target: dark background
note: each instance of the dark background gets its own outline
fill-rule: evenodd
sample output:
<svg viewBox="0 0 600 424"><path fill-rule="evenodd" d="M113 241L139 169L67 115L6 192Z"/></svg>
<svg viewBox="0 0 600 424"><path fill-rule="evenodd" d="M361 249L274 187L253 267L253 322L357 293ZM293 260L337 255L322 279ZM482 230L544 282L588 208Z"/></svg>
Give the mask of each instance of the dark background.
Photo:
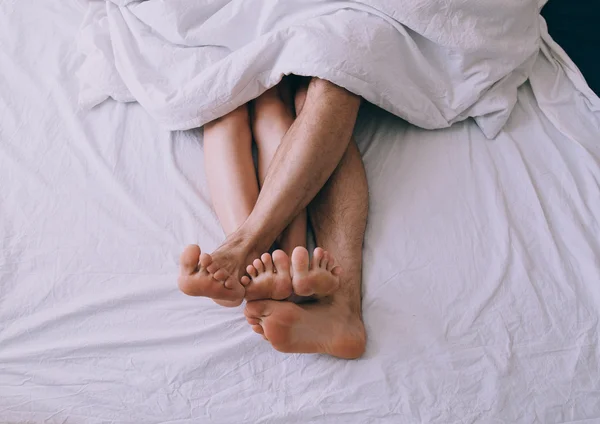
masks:
<svg viewBox="0 0 600 424"><path fill-rule="evenodd" d="M600 96L600 0L550 0L541 12L548 24L549 32L553 39L562 47L579 68L591 88Z"/></svg>

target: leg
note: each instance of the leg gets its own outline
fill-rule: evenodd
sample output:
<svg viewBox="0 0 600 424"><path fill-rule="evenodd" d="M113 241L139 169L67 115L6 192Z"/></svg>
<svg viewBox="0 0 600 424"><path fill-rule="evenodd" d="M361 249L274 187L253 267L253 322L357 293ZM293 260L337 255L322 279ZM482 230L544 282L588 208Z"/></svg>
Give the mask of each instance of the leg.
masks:
<svg viewBox="0 0 600 424"><path fill-rule="evenodd" d="M258 197L259 188L252 156L252 136L247 104L227 115L204 126L204 141L205 169L209 191L214 208L226 235L233 233L242 225L252 211Z"/></svg>
<svg viewBox="0 0 600 424"><path fill-rule="evenodd" d="M342 269L336 265L333 255L319 247L314 250L312 261L310 261L308 251L303 247L298 247L293 250L291 257L292 267L292 278L293 291L296 296L291 299L297 303L301 303L303 300L318 298L330 295L339 288L339 276ZM307 92L307 86L305 79L299 86L295 94L295 108L297 113L301 113L305 103Z"/></svg>
<svg viewBox="0 0 600 424"><path fill-rule="evenodd" d="M313 78L309 85L305 105L298 117L285 136L269 168L255 207L248 219L237 233L238 237L246 238L258 245L272 242L316 195L336 168L349 144L360 103L360 98L326 81Z"/></svg>
<svg viewBox="0 0 600 424"><path fill-rule="evenodd" d="M254 111L252 119L253 132L258 149L258 169L259 183L263 185L269 167L276 153L281 141L294 122L293 106L284 102L285 92L289 90L288 84L285 79L277 86L269 90L254 101ZM299 215L295 217L289 226L284 230L279 238L280 248L290 257L293 249L298 246L306 247L307 220L306 211L302 210Z"/></svg>
<svg viewBox="0 0 600 424"><path fill-rule="evenodd" d="M315 231L317 243L333 255L344 271L341 277L340 289L334 294L334 304L342 305L358 321L354 323L359 326L364 339L364 328L362 324L361 299L362 265L362 252L368 212L368 186L363 162L356 143L352 140L336 173L312 204L310 208L311 218Z"/></svg>
<svg viewBox="0 0 600 424"><path fill-rule="evenodd" d="M311 204L309 209L318 243L334 255L344 270L341 279L340 289L328 299L322 299L313 304L297 305L290 302L264 301L248 302L245 312L248 321L256 332L262 334L278 350L284 352L309 353L324 353L343 358L357 358L363 354L366 344L366 336L361 314L362 246L366 224L368 204L368 193L366 177L360 154L354 142L351 142L338 168L323 189Z"/></svg>
<svg viewBox="0 0 600 424"><path fill-rule="evenodd" d="M210 194L217 215L225 233L229 235L240 227L250 214L258 197L258 184L251 152L252 138L247 106L245 105L227 115L204 126L204 140L205 166ZM182 255L182 275L180 285L183 291L189 294L196 293L214 298L215 302L225 306L238 306L242 301L244 290L238 283L231 289L216 281L206 270L206 266L210 265L210 256L204 254L200 260L200 250L198 246L189 246ZM209 295L215 293L217 297Z"/></svg>
<svg viewBox="0 0 600 424"><path fill-rule="evenodd" d="M347 149L360 103L360 98L324 80L314 79L310 83L304 108L284 138L274 157L253 211L240 228L228 237L221 247L214 252L206 269L214 278L232 286L239 283L247 265L270 247L276 238L307 205L316 195L331 175ZM201 291L184 284L181 289L188 294L203 295Z"/></svg>

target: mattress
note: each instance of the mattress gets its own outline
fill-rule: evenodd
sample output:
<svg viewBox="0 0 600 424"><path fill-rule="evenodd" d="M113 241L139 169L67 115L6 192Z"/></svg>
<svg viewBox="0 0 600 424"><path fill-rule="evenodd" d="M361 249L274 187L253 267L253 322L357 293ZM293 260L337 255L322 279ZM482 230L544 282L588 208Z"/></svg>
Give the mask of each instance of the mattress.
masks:
<svg viewBox="0 0 600 424"><path fill-rule="evenodd" d="M348 362L321 355L281 355L247 327L241 308L223 309L207 299L186 297L176 287L178 254L187 243L197 243L210 252L224 237L210 203L203 169L202 130L171 132L161 129L139 105L106 102L87 112L77 106L78 86L73 74L79 63L75 38L85 7L76 0L10 1L0 2L0 421L4 423L513 423L600 423L600 351L598 340L600 305L600 100L590 92L574 65L548 37L529 81L519 89L518 102L504 130L493 140L487 140L472 120L442 130L424 131L368 104L361 111L355 134L366 165L370 188L370 215L364 249L363 311L369 339L365 357Z"/></svg>

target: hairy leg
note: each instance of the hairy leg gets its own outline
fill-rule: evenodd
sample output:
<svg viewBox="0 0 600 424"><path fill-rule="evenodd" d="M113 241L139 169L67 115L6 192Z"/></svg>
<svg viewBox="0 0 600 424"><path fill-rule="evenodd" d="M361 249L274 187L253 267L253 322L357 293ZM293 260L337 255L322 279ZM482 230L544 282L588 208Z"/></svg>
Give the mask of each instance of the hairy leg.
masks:
<svg viewBox="0 0 600 424"><path fill-rule="evenodd" d="M360 98L329 82L314 77L309 84L304 107L282 141L271 163L254 209L248 219L234 235L246 239L265 250L299 213L316 195L336 168L348 146L360 104Z"/></svg>
<svg viewBox="0 0 600 424"><path fill-rule="evenodd" d="M259 182L262 186L266 178L269 167L283 138L294 122L294 114L293 105L285 103L284 98L289 92L289 85L285 79L277 86L270 89L253 102L252 124L253 132L258 149L258 170ZM279 247L290 257L293 249L298 246L306 247L307 223L306 209L303 209L292 221L288 227L284 230L279 238Z"/></svg>
<svg viewBox="0 0 600 424"><path fill-rule="evenodd" d="M351 142L336 174L313 202L310 207L311 221L315 230L317 243L332 254L343 270L339 289L333 296L333 303L343 305L355 317L362 321L361 304L362 252L368 212L368 188L365 170L356 142Z"/></svg>

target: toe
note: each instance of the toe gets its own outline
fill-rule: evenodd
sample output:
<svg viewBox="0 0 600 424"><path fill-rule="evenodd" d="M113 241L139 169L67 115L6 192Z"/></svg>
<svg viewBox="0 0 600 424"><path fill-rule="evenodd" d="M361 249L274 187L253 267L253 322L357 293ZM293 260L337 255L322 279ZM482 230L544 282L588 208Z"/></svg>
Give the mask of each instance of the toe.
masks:
<svg viewBox="0 0 600 424"><path fill-rule="evenodd" d="M222 269L217 269L216 272L213 273L213 278L218 281L222 282L226 281L229 276L229 275L226 270Z"/></svg>
<svg viewBox="0 0 600 424"><path fill-rule="evenodd" d="M294 275L303 274L308 272L309 264L309 258L308 251L303 247L298 246L292 251L292 256L291 260L293 273Z"/></svg>
<svg viewBox="0 0 600 424"><path fill-rule="evenodd" d="M322 248L318 247L314 249L311 267L311 269L317 269L315 268L321 267L321 261L323 260L324 256L324 251Z"/></svg>
<svg viewBox="0 0 600 424"><path fill-rule="evenodd" d="M198 266L199 260L201 253L199 246L195 245L188 245L184 250L181 255L180 260L180 271L182 275L190 275L194 273L198 270Z"/></svg>
<svg viewBox="0 0 600 424"><path fill-rule="evenodd" d="M214 268L214 270L218 269L216 264L213 261L213 259L211 255L206 253L202 253L200 256L200 263L201 267L207 269L209 273L210 272L215 272L213 271L209 270Z"/></svg>
<svg viewBox="0 0 600 424"><path fill-rule="evenodd" d="M248 317L247 316L246 321L251 325L258 325L260 324L260 320L258 318Z"/></svg>
<svg viewBox="0 0 600 424"><path fill-rule="evenodd" d="M254 266L253 265L249 265L246 267L246 271L251 277L255 278L258 276L258 272Z"/></svg>
<svg viewBox="0 0 600 424"><path fill-rule="evenodd" d="M263 335L264 335L264 331L262 327L259 325L252 325L252 330L257 333Z"/></svg>
<svg viewBox="0 0 600 424"><path fill-rule="evenodd" d="M241 284L239 279L234 276L229 275L224 282L224 286L229 289L233 289L240 286Z"/></svg>
<svg viewBox="0 0 600 424"><path fill-rule="evenodd" d="M328 256L328 260L326 268L328 272L329 271L330 271L336 266L335 259L330 253Z"/></svg>
<svg viewBox="0 0 600 424"><path fill-rule="evenodd" d="M260 259L256 259L253 261L253 265L256 269L258 273L260 273L264 272L264 266L261 260Z"/></svg>
<svg viewBox="0 0 600 424"><path fill-rule="evenodd" d="M329 253L326 251L325 250L323 258L321 261L320 268L325 269L327 269L329 263L330 257Z"/></svg>
<svg viewBox="0 0 600 424"><path fill-rule="evenodd" d="M285 252L281 250L277 250L273 253L272 257L275 269L278 274L290 274L290 262L289 258Z"/></svg>
<svg viewBox="0 0 600 424"><path fill-rule="evenodd" d="M331 269L331 273L336 277L341 275L343 271L343 270L340 266L336 265Z"/></svg>
<svg viewBox="0 0 600 424"><path fill-rule="evenodd" d="M200 265L204 267L206 267L212 264L213 260L211 255L207 253L202 253L200 256Z"/></svg>
<svg viewBox="0 0 600 424"><path fill-rule="evenodd" d="M247 276L243 276L240 281L241 283L244 287L251 283L251 279Z"/></svg>
<svg viewBox="0 0 600 424"><path fill-rule="evenodd" d="M272 272L273 270L273 264L272 259L270 254L266 253L265 253L261 256L261 260L264 266L266 272Z"/></svg>

